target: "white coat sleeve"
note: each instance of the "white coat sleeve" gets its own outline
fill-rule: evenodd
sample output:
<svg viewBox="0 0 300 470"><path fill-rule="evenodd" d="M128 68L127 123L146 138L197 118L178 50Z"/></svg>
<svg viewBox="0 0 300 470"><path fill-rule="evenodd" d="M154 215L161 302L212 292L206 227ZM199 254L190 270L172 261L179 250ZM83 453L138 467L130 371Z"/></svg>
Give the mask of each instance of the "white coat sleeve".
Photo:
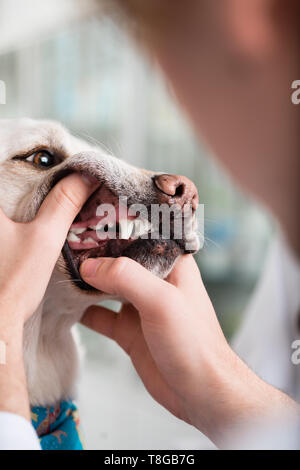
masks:
<svg viewBox="0 0 300 470"><path fill-rule="evenodd" d="M41 450L41 449L38 437L31 423L24 418L16 414L11 413L7 412L0 412L0 450Z"/></svg>

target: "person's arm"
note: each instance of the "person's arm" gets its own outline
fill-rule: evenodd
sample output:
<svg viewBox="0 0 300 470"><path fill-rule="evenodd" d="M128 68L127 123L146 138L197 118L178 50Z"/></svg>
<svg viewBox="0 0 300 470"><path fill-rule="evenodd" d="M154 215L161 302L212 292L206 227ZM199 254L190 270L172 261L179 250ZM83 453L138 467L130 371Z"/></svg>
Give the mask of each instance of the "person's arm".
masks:
<svg viewBox="0 0 300 470"><path fill-rule="evenodd" d="M112 259L108 258L86 260L81 267L81 276L91 285L105 292L123 297L131 303L123 306L120 314L115 314L103 307L96 306L88 308L82 320L83 324L115 340L129 355L147 390L158 402L176 416L195 426L209 437L220 447L230 446L234 438L240 430L254 427L268 418L273 419L278 415L295 414L299 412L298 405L287 396L264 382L251 371L230 348L223 334L195 262L191 256L183 256L176 264L167 282L157 278L137 263L127 258Z"/></svg>
<svg viewBox="0 0 300 470"><path fill-rule="evenodd" d="M29 404L23 360L22 341L23 332L22 323L18 318L15 322L15 313L5 309L5 315L0 315L0 347L1 351L0 364L0 450L40 450L39 440L29 420L30 416L29 411Z"/></svg>
<svg viewBox="0 0 300 470"><path fill-rule="evenodd" d="M82 206L98 184L95 180L83 178L77 174L73 174L64 179L55 186L43 203L36 217L32 222L24 224L10 221L0 209L0 244L2 248L0 256L0 356L0 427L2 422L18 422L25 433L26 427L21 418L30 421L29 403L23 357L23 329L25 321L29 318L38 307L43 297L55 264L59 256L70 226ZM31 447L36 448L36 442L33 438ZM0 433L0 448L4 444ZM12 417L11 413L22 418ZM26 443L28 435L24 437ZM19 442L21 449L23 443Z"/></svg>

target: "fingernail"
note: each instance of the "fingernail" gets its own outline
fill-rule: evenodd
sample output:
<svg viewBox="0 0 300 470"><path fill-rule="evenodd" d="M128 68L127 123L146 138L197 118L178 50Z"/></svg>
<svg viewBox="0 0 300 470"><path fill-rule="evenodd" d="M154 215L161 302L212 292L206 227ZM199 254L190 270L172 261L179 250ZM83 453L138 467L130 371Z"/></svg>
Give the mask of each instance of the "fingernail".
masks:
<svg viewBox="0 0 300 470"><path fill-rule="evenodd" d="M86 172L81 172L83 173L80 173L82 179L87 185L91 187L95 186L100 185L100 183L98 179L92 175Z"/></svg>
<svg viewBox="0 0 300 470"><path fill-rule="evenodd" d="M102 259L96 258L92 258L85 260L82 264L80 270L82 277L87 278L91 278L95 276L98 267L103 261Z"/></svg>

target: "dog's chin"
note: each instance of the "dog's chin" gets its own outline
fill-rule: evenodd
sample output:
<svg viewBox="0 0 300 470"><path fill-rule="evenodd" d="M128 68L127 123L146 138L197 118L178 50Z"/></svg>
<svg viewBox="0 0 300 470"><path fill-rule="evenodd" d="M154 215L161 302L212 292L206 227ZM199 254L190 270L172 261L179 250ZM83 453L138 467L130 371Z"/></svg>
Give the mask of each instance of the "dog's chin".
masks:
<svg viewBox="0 0 300 470"><path fill-rule="evenodd" d="M80 274L80 267L84 260L89 258L104 257L111 257L115 258L123 256L132 259L160 278L165 278L171 270L177 258L185 252L175 240L147 240L143 239L131 240L112 239L102 243L98 247L85 250L73 250L66 240L62 252L67 272L75 288L80 290L89 294L99 294L99 291L88 284L83 280Z"/></svg>

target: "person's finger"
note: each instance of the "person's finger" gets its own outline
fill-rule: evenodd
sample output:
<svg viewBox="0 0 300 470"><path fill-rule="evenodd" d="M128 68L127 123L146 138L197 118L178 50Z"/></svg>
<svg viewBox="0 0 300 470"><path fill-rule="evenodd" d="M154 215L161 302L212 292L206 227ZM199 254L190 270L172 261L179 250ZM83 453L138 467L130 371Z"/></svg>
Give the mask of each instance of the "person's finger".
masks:
<svg viewBox="0 0 300 470"><path fill-rule="evenodd" d="M178 400L161 374L151 354L141 329L141 325L138 313L132 305L127 304L122 307L121 312L117 314L102 306L92 306L87 309L81 320L83 325L113 340L129 355L136 370L148 391L157 401L170 410L173 414L177 415L178 405Z"/></svg>
<svg viewBox="0 0 300 470"><path fill-rule="evenodd" d="M146 269L136 262L126 257L118 258L101 258L89 259L83 262L80 269L81 276L87 283L100 290L110 294L120 296L126 299L138 309L142 315L150 314L154 320L155 315L162 315L167 312L170 296L177 296L176 288L170 284L156 277Z"/></svg>
<svg viewBox="0 0 300 470"><path fill-rule="evenodd" d="M140 319L138 314L134 307L129 304L123 306L120 312L116 313L102 306L93 305L88 308L81 319L81 323L85 326L115 341L128 353L129 353L131 345L137 334L141 332L140 327Z"/></svg>
<svg viewBox="0 0 300 470"><path fill-rule="evenodd" d="M8 218L1 207L0 208L0 226L2 230L3 230L5 226L11 225L12 223L11 219Z"/></svg>
<svg viewBox="0 0 300 470"><path fill-rule="evenodd" d="M183 292L190 295L190 294L194 295L195 285L196 282L201 283L198 285L202 285L202 281L200 272L195 260L192 255L184 255L178 259L173 269L166 280L178 288Z"/></svg>
<svg viewBox="0 0 300 470"><path fill-rule="evenodd" d="M56 244L63 244L69 229L73 221L83 205L88 198L95 190L100 183L95 178L75 173L66 177L56 184L45 199L40 208L35 219L30 223L36 227L40 227L46 230L48 234L56 234L52 237Z"/></svg>

